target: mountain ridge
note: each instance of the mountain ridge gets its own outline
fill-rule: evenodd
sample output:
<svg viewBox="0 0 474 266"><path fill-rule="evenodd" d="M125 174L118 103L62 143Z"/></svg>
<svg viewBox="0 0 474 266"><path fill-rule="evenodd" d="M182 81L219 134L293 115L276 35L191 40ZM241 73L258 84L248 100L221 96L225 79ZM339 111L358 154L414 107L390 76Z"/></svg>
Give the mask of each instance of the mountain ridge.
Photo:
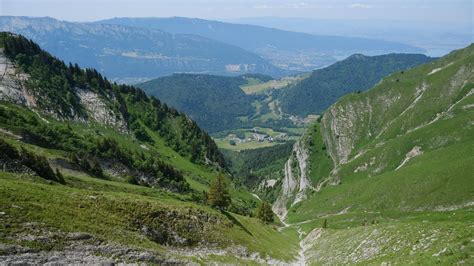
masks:
<svg viewBox="0 0 474 266"><path fill-rule="evenodd" d="M360 54L354 54L345 59L325 68L316 70L307 78L291 86L285 90L280 90L281 93L277 97L284 112L304 116L311 114L320 114L339 98L348 93L355 92L359 93L372 87L383 78L388 75L398 71L403 71L419 64L427 63L435 59L421 54L392 54L373 56L367 56Z"/></svg>
<svg viewBox="0 0 474 266"><path fill-rule="evenodd" d="M77 63L82 66L95 68L114 80L139 80L148 79L180 72L198 72L232 75L260 72L279 76L289 72L280 69L270 64L259 56L241 48L209 39L201 36L186 34L172 34L156 29L136 28L118 25L106 24L84 23L62 21L48 18L12 17L1 16L0 21L0 30L19 33L33 39L54 55L60 57L63 61Z"/></svg>
<svg viewBox="0 0 474 266"><path fill-rule="evenodd" d="M156 142L148 131L154 131L165 140L166 145L190 160L202 164L214 164L226 168L223 158L211 138L186 116L163 104L155 98L147 97L143 91L129 86L113 84L93 69L80 69L77 64L67 66L62 62L45 52L36 44L20 36L2 33L3 44L2 69L1 92L0 96L3 101L14 103L60 120L80 123L97 124L110 128L152 145ZM36 121L31 127L19 123L24 115L20 112L9 112L7 108L2 114L10 116L5 118L4 123L10 127L18 127L23 137L36 144L50 146L76 153L87 152L99 157L105 148L104 159L113 159L107 152L107 147L123 155L123 163L128 167L137 160L124 153L131 153L114 140L100 137L90 137L97 140L99 151L90 150L86 140L78 136L67 134L69 138L75 139L77 147L67 142L71 141L57 135L67 131L58 125L55 132L43 131ZM167 171L174 172L167 165L157 161L157 165ZM183 177L176 172L176 176Z"/></svg>
<svg viewBox="0 0 474 266"><path fill-rule="evenodd" d="M422 52L423 50L415 47L399 43L380 40L334 36L314 35L281 30L252 25L235 24L217 21L179 17L170 18L116 18L98 21L97 23L110 23L151 28L157 28L176 33L193 33L240 47L258 54L269 60L275 65L288 70L309 71L334 63L338 59L357 52L362 52L372 55L393 52Z"/></svg>

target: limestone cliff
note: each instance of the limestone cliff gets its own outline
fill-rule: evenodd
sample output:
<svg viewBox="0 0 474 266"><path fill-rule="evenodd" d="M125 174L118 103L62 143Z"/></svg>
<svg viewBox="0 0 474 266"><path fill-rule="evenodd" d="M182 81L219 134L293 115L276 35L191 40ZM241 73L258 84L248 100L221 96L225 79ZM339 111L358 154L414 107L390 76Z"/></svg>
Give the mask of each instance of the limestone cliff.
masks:
<svg viewBox="0 0 474 266"><path fill-rule="evenodd" d="M311 182L308 178L308 171L307 167L308 163L309 152L303 141L301 140L294 144L292 154L285 165L284 172L284 176L282 180L282 189L277 199L273 205L273 210L279 217L283 221L286 217L289 206L290 207L306 198L306 191L312 187Z"/></svg>

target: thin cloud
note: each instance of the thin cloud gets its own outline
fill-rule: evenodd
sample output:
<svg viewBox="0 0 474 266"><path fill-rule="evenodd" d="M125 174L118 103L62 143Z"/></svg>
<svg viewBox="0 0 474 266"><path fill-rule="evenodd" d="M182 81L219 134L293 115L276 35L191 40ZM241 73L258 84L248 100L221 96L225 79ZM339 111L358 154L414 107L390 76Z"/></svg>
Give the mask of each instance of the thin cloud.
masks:
<svg viewBox="0 0 474 266"><path fill-rule="evenodd" d="M350 7L351 8L365 9L369 9L373 7L373 6L365 4L359 3L353 3L355 4L351 4Z"/></svg>
<svg viewBox="0 0 474 266"><path fill-rule="evenodd" d="M331 5L323 5L315 3L307 2L295 2L297 3L289 2L282 2L284 3L270 4L260 4L252 6L252 8L257 9L312 9L329 8L333 8L333 6Z"/></svg>

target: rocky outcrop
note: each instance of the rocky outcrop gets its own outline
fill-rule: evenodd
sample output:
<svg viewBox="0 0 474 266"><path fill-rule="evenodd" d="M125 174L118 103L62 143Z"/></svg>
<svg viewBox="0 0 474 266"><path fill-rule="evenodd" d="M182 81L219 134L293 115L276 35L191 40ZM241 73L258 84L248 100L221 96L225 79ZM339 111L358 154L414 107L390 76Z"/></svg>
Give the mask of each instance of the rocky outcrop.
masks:
<svg viewBox="0 0 474 266"><path fill-rule="evenodd" d="M79 98L81 103L85 108L88 112L88 116L99 123L108 126L115 128L122 132L127 132L127 125L124 118L120 112L115 112L110 108L107 105L101 98L98 94L90 90L76 88L75 91Z"/></svg>
<svg viewBox="0 0 474 266"><path fill-rule="evenodd" d="M415 146L414 148L407 153L405 158L395 170L401 169L400 168L404 165L411 159L422 154L421 147L417 146Z"/></svg>
<svg viewBox="0 0 474 266"><path fill-rule="evenodd" d="M2 49L0 49L0 101L4 101L11 102L17 104L35 107L36 103L34 99L31 94L29 94L25 87L24 83L28 78L29 76L18 71L13 62L6 57L5 56Z"/></svg>
<svg viewBox="0 0 474 266"><path fill-rule="evenodd" d="M277 199L273 205L273 210L279 217L282 221L286 219L288 208L289 207L305 199L307 190L312 188L311 182L308 178L308 168L307 170L309 153L302 140L296 142L293 148L292 154L285 165L284 174L282 181L282 189Z"/></svg>
<svg viewBox="0 0 474 266"><path fill-rule="evenodd" d="M40 264L55 265L112 265L116 263L130 262L152 264L166 265L173 264L185 264L186 261L173 258L167 254L159 253L155 251L139 249L133 248L115 243L108 243L100 240L91 235L80 232L76 232L68 233L60 231L45 229L42 224L34 223L26 223L22 225L29 228L27 233L21 233L17 235L16 239L11 239L10 244L0 243L0 264L11 265L36 265ZM40 243L43 245L54 245L60 243L64 248L60 249L42 250L17 244L17 243L27 242Z"/></svg>
<svg viewBox="0 0 474 266"><path fill-rule="evenodd" d="M36 172L34 171L30 168L26 166L19 160L9 160L2 158L0 158L0 171L7 172L23 174L28 175L32 175L30 176L36 175Z"/></svg>
<svg viewBox="0 0 474 266"><path fill-rule="evenodd" d="M25 85L30 76L23 73L15 67L15 64L5 56L2 50L0 50L0 101L10 102L16 104L26 106L30 108L38 109L36 97L32 92L31 94ZM87 117L82 117L71 109L73 115L72 119L84 122L88 120L92 120L104 125L115 128L121 132L127 132L127 124L122 114L113 110L106 103L98 94L90 90L76 88L75 91L81 102L81 104L87 111ZM38 111L42 112L57 118L63 118L63 115L59 113L59 110L53 110L43 109ZM39 113L37 113L40 118L41 116ZM37 109L32 111L37 112ZM116 100L112 98L111 101Z"/></svg>
<svg viewBox="0 0 474 266"><path fill-rule="evenodd" d="M147 212L140 216L136 217L132 222L132 226L138 229L150 240L163 245L171 246L186 247L200 245L212 245L213 240L208 237L218 224L228 227L232 227L232 223L224 219L220 216L210 214L201 210L191 208L186 211L177 211L169 209L158 210Z"/></svg>

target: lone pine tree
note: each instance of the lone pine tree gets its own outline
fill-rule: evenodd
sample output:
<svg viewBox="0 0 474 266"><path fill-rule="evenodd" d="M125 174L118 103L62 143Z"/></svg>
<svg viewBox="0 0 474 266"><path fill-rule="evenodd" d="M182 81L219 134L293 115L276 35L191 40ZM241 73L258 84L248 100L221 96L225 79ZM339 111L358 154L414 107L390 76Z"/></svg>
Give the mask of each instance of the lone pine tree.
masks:
<svg viewBox="0 0 474 266"><path fill-rule="evenodd" d="M218 209L222 211L223 210L225 209L230 205L231 201L230 195L223 175L218 175L218 176L215 181L211 184L208 195L208 203L213 207Z"/></svg>
<svg viewBox="0 0 474 266"><path fill-rule="evenodd" d="M271 206L268 202L264 201L263 201L257 209L256 212L256 217L261 220L265 222L270 223L274 221L274 214L272 210Z"/></svg>

